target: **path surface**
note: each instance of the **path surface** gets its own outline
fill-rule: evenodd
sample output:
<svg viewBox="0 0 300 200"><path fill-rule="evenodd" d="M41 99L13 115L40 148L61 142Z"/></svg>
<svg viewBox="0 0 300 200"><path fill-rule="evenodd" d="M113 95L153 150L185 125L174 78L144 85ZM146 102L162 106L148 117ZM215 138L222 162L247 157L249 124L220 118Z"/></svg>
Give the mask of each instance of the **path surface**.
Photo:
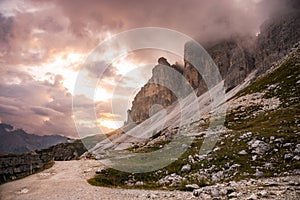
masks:
<svg viewBox="0 0 300 200"><path fill-rule="evenodd" d="M53 167L44 171L19 180L0 185L0 200L74 200L78 199L83 200L105 200L110 199L114 200L149 199L178 199L182 200L197 199L213 199L213 197L218 197L215 199L232 199L236 200L241 199L253 200L258 199L266 199L279 200L283 199L296 200L300 199L300 175L256 180L252 180L219 184L202 188L197 193L197 197L193 196L192 192L168 191L132 190L98 187L89 185L86 180L94 175L97 170L101 168L101 164L97 161L93 160L77 160L75 161L57 161ZM227 192L234 189L234 192L229 193ZM220 194L225 190L225 194Z"/></svg>
<svg viewBox="0 0 300 200"><path fill-rule="evenodd" d="M161 199L190 199L194 197L190 192L168 191L158 191L134 190L116 189L92 186L88 184L86 180L94 175L96 170L100 168L100 163L94 160L78 160L74 161L57 161L53 167L44 171L19 180L0 185L0 199L3 200L74 200L78 199L82 200L105 199L111 199L115 200L122 199L146 199L158 197Z"/></svg>

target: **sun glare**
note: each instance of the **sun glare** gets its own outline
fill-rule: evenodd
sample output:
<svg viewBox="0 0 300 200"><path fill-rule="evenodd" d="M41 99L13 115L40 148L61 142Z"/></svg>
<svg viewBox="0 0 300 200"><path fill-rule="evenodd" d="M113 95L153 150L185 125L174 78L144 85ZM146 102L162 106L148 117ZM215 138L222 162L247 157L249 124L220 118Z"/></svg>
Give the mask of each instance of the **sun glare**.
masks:
<svg viewBox="0 0 300 200"><path fill-rule="evenodd" d="M119 74L124 75L128 74L131 71L136 68L137 68L137 65L129 60L125 58L122 58L120 59L111 65L113 65L117 69Z"/></svg>
<svg viewBox="0 0 300 200"><path fill-rule="evenodd" d="M99 125L110 129L116 129L120 128L123 124L123 122L121 121L105 120L100 120L99 124L101 124Z"/></svg>
<svg viewBox="0 0 300 200"><path fill-rule="evenodd" d="M96 91L94 97L94 101L107 101L112 98L112 94L107 91L103 88L96 88Z"/></svg>

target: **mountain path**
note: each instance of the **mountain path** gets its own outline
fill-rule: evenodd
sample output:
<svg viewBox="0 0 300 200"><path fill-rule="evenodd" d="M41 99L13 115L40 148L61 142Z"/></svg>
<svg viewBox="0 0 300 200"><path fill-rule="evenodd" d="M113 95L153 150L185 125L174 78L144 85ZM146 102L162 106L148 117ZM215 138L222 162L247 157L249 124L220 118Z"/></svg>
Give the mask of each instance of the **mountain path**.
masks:
<svg viewBox="0 0 300 200"><path fill-rule="evenodd" d="M78 199L82 200L105 199L112 199L116 200L121 199L149 199L159 197L159 199L192 199L193 197L192 192L168 191L133 190L123 189L109 188L93 186L88 183L86 179L93 177L96 171L104 167L99 161L93 160L76 160L72 161L56 161L53 167L36 174L27 177L0 185L0 200L41 200L39 199L47 200L73 200Z"/></svg>

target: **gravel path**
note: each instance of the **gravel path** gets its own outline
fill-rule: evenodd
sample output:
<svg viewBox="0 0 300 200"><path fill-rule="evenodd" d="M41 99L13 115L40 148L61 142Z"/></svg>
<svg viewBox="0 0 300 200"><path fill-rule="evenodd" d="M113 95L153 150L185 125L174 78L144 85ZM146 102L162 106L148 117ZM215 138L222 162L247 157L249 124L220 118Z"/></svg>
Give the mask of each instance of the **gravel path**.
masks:
<svg viewBox="0 0 300 200"><path fill-rule="evenodd" d="M272 178L256 180L251 179L237 182L233 182L204 187L193 193L198 197L193 196L192 192L141 190L132 190L98 187L89 185L86 180L94 175L96 171L102 167L100 163L94 160L77 160L75 161L57 161L53 167L44 171L19 180L0 185L0 200L77 200L75 199L86 200L101 199L105 200L110 199L114 200L139 199L176 199L180 200L199 199L245 199L249 200L264 199L268 199L279 200L283 199L296 200L300 199L300 175L276 178Z"/></svg>
<svg viewBox="0 0 300 200"><path fill-rule="evenodd" d="M105 199L111 199L115 200L122 199L153 199L151 198L160 199L192 199L193 197L192 192L168 191L131 190L116 189L92 186L88 184L86 180L94 175L96 170L100 168L100 163L94 160L78 160L74 161L56 161L55 165L51 168L42 172L35 174L19 180L0 185L0 199L4 200L73 200L78 199L82 200Z"/></svg>

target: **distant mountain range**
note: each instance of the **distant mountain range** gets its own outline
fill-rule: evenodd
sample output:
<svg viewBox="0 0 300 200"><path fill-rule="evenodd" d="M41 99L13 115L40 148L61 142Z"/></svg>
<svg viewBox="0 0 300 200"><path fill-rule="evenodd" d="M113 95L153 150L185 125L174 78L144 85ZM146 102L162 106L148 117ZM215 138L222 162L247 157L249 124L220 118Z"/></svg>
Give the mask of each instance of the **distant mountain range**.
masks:
<svg viewBox="0 0 300 200"><path fill-rule="evenodd" d="M41 136L33 134L30 134L21 129L16 129L12 126L7 124L0 124L0 152L3 153L22 153L34 150L46 148L60 143L64 143L68 141L69 138L57 135L51 135Z"/></svg>

